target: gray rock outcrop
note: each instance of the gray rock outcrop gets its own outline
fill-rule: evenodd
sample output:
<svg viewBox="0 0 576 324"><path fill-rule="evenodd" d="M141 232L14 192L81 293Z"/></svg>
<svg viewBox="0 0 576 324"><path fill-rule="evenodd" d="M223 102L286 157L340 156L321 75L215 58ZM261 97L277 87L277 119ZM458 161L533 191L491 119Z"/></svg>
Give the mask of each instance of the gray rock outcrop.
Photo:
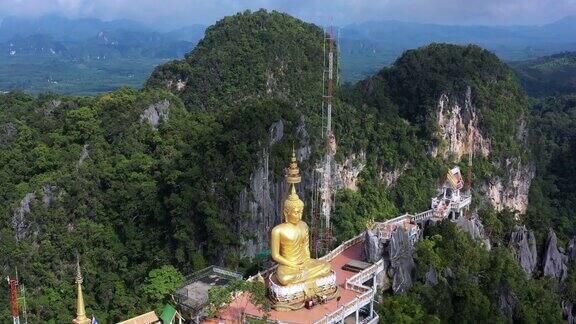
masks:
<svg viewBox="0 0 576 324"><path fill-rule="evenodd" d="M413 248L409 238L408 234L403 227L399 226L392 232L389 243L390 272L392 279L392 289L395 294L401 294L406 292L411 287L413 280L413 272L415 268L415 265L413 257Z"/></svg>
<svg viewBox="0 0 576 324"><path fill-rule="evenodd" d="M335 163L335 171L333 183L334 188L339 189L344 188L353 190L357 190L358 186L358 181L359 175L362 171L366 165L366 153L362 150L357 154L352 154L345 159L342 164Z"/></svg>
<svg viewBox="0 0 576 324"><path fill-rule="evenodd" d="M474 146L472 149L477 153L485 157L489 155L492 151L490 139L484 136L479 128L479 117L475 106L472 99L472 91L469 86L464 93L457 95L442 94L439 98L436 111L438 135L444 145L432 147L429 151L431 155L435 157L439 155L444 159L452 159L459 162L462 157L470 152L470 137L468 131L472 132Z"/></svg>
<svg viewBox="0 0 576 324"><path fill-rule="evenodd" d="M283 179L272 179L271 175L273 171L269 169L269 156L268 149L283 138L284 134L284 122L280 120L271 125L269 129L270 136L268 140L268 145L262 152L258 160L257 166L250 176L249 186L242 190L238 198L238 208L236 210L241 217L235 217L241 220L237 225L237 229L239 233L254 233L254 235L245 235L241 237L242 252L245 256L254 257L256 253L265 250L269 248L269 233L274 226L282 221L281 203L285 193L286 187ZM304 182L299 185L305 186L306 177L303 177ZM305 197L300 191L301 200Z"/></svg>
<svg viewBox="0 0 576 324"><path fill-rule="evenodd" d="M509 318L512 318L518 303L518 298L510 289L506 287L502 287L500 291L499 298L499 305L501 312Z"/></svg>
<svg viewBox="0 0 576 324"><path fill-rule="evenodd" d="M449 267L447 267L443 269L443 274L444 278L446 278L450 283L455 277L453 270Z"/></svg>
<svg viewBox="0 0 576 324"><path fill-rule="evenodd" d="M401 168L399 168L392 170L385 170L384 168L380 170L378 177L379 181L384 184L388 188L393 188L397 182L398 180L410 166L410 164L409 163L405 163Z"/></svg>
<svg viewBox="0 0 576 324"><path fill-rule="evenodd" d="M0 130L0 147L2 147L8 145L12 140L17 133L17 129L15 125L13 123L9 122L4 124L3 124L1 129Z"/></svg>
<svg viewBox="0 0 576 324"><path fill-rule="evenodd" d="M283 120L278 120L280 121L275 122L271 125L269 129L270 135L270 141L269 145L273 145L282 139L284 135L284 124Z"/></svg>
<svg viewBox="0 0 576 324"><path fill-rule="evenodd" d="M430 265L429 269L426 274L425 277L425 284L427 285L434 286L438 284L438 274L436 269L434 266Z"/></svg>
<svg viewBox="0 0 576 324"><path fill-rule="evenodd" d="M81 166L85 160L85 159L89 157L89 144L84 144L77 163L77 166Z"/></svg>
<svg viewBox="0 0 576 324"><path fill-rule="evenodd" d="M474 213L471 219L464 217L460 217L456 220L456 224L462 231L466 232L475 240L481 242L484 247L488 250L492 249L491 248L491 244L489 238L486 236L483 225L478 217L477 213Z"/></svg>
<svg viewBox="0 0 576 324"><path fill-rule="evenodd" d="M150 124L155 131L160 123L160 121L164 121L168 120L170 111L170 102L166 99L155 104L150 105L147 109L144 110L140 116L141 122L146 122Z"/></svg>
<svg viewBox="0 0 576 324"><path fill-rule="evenodd" d="M379 238L374 231L370 230L366 230L364 233L363 252L364 257L365 261L373 263L377 262L382 259L383 253L383 246Z"/></svg>
<svg viewBox="0 0 576 324"><path fill-rule="evenodd" d="M562 308L564 317L567 321L568 324L574 324L573 304L570 302L566 301L562 301Z"/></svg>
<svg viewBox="0 0 576 324"><path fill-rule="evenodd" d="M26 238L28 234L29 221L26 216L31 213L31 204L35 201L36 197L35 192L28 192L23 198L20 202L19 206L14 212L12 218L12 225L15 235L16 240L20 241Z"/></svg>
<svg viewBox="0 0 576 324"><path fill-rule="evenodd" d="M482 186L482 192L487 196L490 203L493 208L498 211L509 209L517 213L521 214L525 213L528 206L528 197L530 185L535 173L535 169L533 165L524 163L516 158L510 158L503 162L502 169L507 170L505 177L495 176Z"/></svg>
<svg viewBox="0 0 576 324"><path fill-rule="evenodd" d="M527 229L526 226L516 227L516 229L511 234L510 240L508 245L517 261L525 272L528 278L532 277L533 273L536 268L538 259L537 258L536 242L534 234L532 231Z"/></svg>
<svg viewBox="0 0 576 324"><path fill-rule="evenodd" d="M575 261L576 259L576 239L574 236L569 242L567 247L566 254L568 258L568 262L571 263Z"/></svg>
<svg viewBox="0 0 576 324"><path fill-rule="evenodd" d="M557 238L555 232L550 228L549 231L546 243L546 249L543 258L542 262L543 266L543 271L544 275L560 279L562 281L566 280L567 272L567 268L566 264L567 258L557 247Z"/></svg>
<svg viewBox="0 0 576 324"><path fill-rule="evenodd" d="M42 198L43 206L47 208L47 207L51 207L50 206L54 200L55 193L56 189L56 186L54 186L48 183L45 183L42 187Z"/></svg>
<svg viewBox="0 0 576 324"><path fill-rule="evenodd" d="M309 134L306 129L306 125L304 117L302 115L296 128L296 135L299 140L299 146L296 151L297 156L299 161L305 161L310 157L311 153L310 138Z"/></svg>
<svg viewBox="0 0 576 324"><path fill-rule="evenodd" d="M53 99L54 100L49 100L44 106L42 112L45 117L47 117L52 116L55 111L61 106L61 100Z"/></svg>

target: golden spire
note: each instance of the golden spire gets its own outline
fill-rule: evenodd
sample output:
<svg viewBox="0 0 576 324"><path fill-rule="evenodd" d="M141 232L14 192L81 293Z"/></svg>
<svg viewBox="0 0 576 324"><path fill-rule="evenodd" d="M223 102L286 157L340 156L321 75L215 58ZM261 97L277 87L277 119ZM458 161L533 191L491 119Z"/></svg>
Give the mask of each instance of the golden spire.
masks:
<svg viewBox="0 0 576 324"><path fill-rule="evenodd" d="M302 182L301 181L301 177L299 171L299 169L296 156L295 150L293 147L292 152L291 161L288 168L286 170L286 179L287 183L294 185L294 184Z"/></svg>
<svg viewBox="0 0 576 324"><path fill-rule="evenodd" d="M81 274L80 265L79 261L77 261L77 266L76 283L77 287L76 314L76 318L71 322L74 324L90 324L91 320L86 316L85 306L83 297L82 288L83 279Z"/></svg>
<svg viewBox="0 0 576 324"><path fill-rule="evenodd" d="M284 208L287 208L291 210L295 208L303 209L304 205L302 201L299 197L297 193L295 188L295 184L301 182L301 178L297 161L296 155L294 147L292 151L291 161L289 166L286 170L286 182L290 185L290 189L289 193L284 202Z"/></svg>

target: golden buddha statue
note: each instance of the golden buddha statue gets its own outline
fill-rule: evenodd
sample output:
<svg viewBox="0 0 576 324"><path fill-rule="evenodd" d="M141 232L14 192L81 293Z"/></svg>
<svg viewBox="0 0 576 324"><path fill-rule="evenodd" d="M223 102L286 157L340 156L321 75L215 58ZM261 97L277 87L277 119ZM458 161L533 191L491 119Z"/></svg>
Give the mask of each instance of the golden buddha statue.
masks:
<svg viewBox="0 0 576 324"><path fill-rule="evenodd" d="M287 285L302 283L308 283L320 278L330 275L332 272L329 262L318 260L310 258L309 237L309 230L307 225L302 219L304 204L297 194L295 188L295 184L300 182L300 177L295 154L293 150L291 163L286 172L286 179L290 186L290 192L284 202L283 211L285 222L274 227L271 234L271 256L278 264L276 272L276 278L279 284L286 286Z"/></svg>

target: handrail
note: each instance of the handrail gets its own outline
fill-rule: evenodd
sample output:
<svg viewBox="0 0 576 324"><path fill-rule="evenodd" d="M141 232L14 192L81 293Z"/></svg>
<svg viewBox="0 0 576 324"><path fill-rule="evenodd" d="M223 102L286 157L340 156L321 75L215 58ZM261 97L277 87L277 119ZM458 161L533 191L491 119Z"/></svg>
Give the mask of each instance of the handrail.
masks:
<svg viewBox="0 0 576 324"><path fill-rule="evenodd" d="M356 244L364 241L364 234L362 233L344 242L334 249L319 259L325 261L330 261L346 249Z"/></svg>
<svg viewBox="0 0 576 324"><path fill-rule="evenodd" d="M314 323L330 323L336 320L342 319L350 310L357 309L364 304L373 300L375 293L374 289L372 287L364 286L363 282L372 276L383 270L383 260L380 260L371 266L347 279L345 283L345 289L355 291L362 294L351 301L343 305L331 313L325 315L325 317Z"/></svg>
<svg viewBox="0 0 576 324"><path fill-rule="evenodd" d="M345 289L354 291L360 294L352 300L315 322L315 324L326 323L342 319L351 309L358 309L359 304L363 305L367 302L373 300L375 293L374 288L362 285L366 280L383 270L383 260L381 260L362 271L347 279L344 285ZM445 218L455 204L451 201L442 208L431 209L415 214L406 213L383 222L375 222L375 227L382 235L386 225L391 225L402 221L409 220L415 222L420 222L438 216ZM361 233L342 243L337 247L319 259L325 261L330 261L345 250L352 246L364 241L364 233ZM374 316L361 322L364 324L371 324L378 323L379 317L375 312ZM471 196L465 196L457 206L461 208L471 203ZM260 273L261 276L266 277L278 267L276 265ZM246 280L253 281L259 275L254 275Z"/></svg>

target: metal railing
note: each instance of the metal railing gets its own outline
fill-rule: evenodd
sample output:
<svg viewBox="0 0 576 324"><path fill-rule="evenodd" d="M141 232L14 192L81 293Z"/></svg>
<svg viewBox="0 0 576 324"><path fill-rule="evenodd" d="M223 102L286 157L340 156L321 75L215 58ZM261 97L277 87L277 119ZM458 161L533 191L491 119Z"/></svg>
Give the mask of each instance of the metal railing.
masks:
<svg viewBox="0 0 576 324"><path fill-rule="evenodd" d="M463 200L462 198L458 207L460 208L460 209L465 207L471 204L471 201L472 197L470 196L464 196Z"/></svg>
<svg viewBox="0 0 576 324"><path fill-rule="evenodd" d="M330 261L340 254L345 250L352 246L364 241L364 234L362 233L344 242L334 249L327 254L320 258L318 259L325 261Z"/></svg>
<svg viewBox="0 0 576 324"><path fill-rule="evenodd" d="M429 210L416 214L413 216L412 217L412 221L416 223L428 220L428 219L432 218L434 214L434 210L433 209L429 209Z"/></svg>
<svg viewBox="0 0 576 324"><path fill-rule="evenodd" d="M314 324L318 324L331 323L340 321L358 309L373 301L375 293L376 293L372 287L364 286L363 283L376 275L383 270L383 260L381 260L362 271L347 279L345 283L345 289L360 293L354 299L328 314ZM388 238L385 232L392 225L406 221L411 221L416 223L425 221L434 217L438 217L445 218L452 208L463 208L471 203L471 196L464 196L457 205L451 201L442 209L436 208L412 215L407 213L383 222L376 222L375 227L381 238ZM324 256L318 259L325 261L330 261L347 249L355 245L364 241L364 233L362 233L344 242ZM372 316L359 323L366 324L371 324L378 323L379 317L375 311ZM274 266L260 273L265 278L275 270L277 266ZM249 277L248 281L254 281L257 275Z"/></svg>
<svg viewBox="0 0 576 324"><path fill-rule="evenodd" d="M360 308L373 301L375 293L374 288L364 285L364 282L371 278L376 276L379 272L383 270L383 260L381 260L362 271L347 279L345 285L345 289L359 293L362 295L357 296L351 301L341 306L336 310L331 313L327 314L321 319L314 323L333 323L342 320L347 316ZM378 319L377 315L365 322L368 323L373 323L374 318Z"/></svg>

